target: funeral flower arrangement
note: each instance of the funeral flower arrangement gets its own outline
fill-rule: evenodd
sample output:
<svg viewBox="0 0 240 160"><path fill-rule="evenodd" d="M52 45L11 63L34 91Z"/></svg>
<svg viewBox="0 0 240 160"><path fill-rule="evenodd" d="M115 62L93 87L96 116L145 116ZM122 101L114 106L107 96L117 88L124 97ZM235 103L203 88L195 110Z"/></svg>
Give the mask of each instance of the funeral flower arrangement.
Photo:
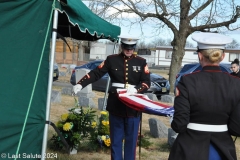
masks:
<svg viewBox="0 0 240 160"><path fill-rule="evenodd" d="M97 112L91 109L93 108L86 108L80 107L78 102L75 98L75 106L67 111L69 112L64 114L60 115L60 119L57 123L56 126L59 130L61 134L64 138L68 144L71 150L74 148L76 149L80 146L80 142L85 139L89 137L91 132L93 132L92 123L93 120L94 122L95 112ZM52 143L52 148L60 150L64 148L64 144L63 142L58 134L54 134L51 139Z"/></svg>
<svg viewBox="0 0 240 160"><path fill-rule="evenodd" d="M91 134L91 138L90 138L93 144L98 144L97 146L101 148L110 148L111 142L110 138L109 121L109 115L107 111L103 111L99 112L101 113L100 117L95 121L92 122L92 127L94 130Z"/></svg>

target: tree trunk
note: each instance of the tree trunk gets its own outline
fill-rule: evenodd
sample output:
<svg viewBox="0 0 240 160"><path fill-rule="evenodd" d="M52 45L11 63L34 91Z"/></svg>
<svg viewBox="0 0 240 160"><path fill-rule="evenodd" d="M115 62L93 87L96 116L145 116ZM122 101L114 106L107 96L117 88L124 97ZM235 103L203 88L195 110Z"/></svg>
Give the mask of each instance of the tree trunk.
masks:
<svg viewBox="0 0 240 160"><path fill-rule="evenodd" d="M185 53L185 48L186 38L182 37L180 38L174 39L172 42L173 49L172 53L172 57L171 61L169 77L170 87L170 95L173 95L174 93L174 87L176 79L176 76L179 71L180 71L183 57Z"/></svg>

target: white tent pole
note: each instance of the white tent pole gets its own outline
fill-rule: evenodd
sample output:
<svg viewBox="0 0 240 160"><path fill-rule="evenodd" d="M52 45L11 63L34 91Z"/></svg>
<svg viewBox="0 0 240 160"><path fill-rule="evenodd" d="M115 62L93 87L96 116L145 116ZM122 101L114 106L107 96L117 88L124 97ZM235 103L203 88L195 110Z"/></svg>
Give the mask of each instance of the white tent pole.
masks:
<svg viewBox="0 0 240 160"><path fill-rule="evenodd" d="M56 31L53 31L52 34L51 51L50 63L49 70L48 87L47 101L46 104L46 121L49 121L50 114L51 96L52 91L53 73L53 68L55 53L56 39L57 35ZM41 156L42 154L41 160L45 160L45 158L44 156L46 152L47 143L48 131L49 124L45 124L44 131L42 146L42 151ZM54 10L53 25L53 29L57 29L58 21L58 11L56 10Z"/></svg>
<svg viewBox="0 0 240 160"><path fill-rule="evenodd" d="M110 82L110 76L108 76L108 79L106 88L104 97L103 110L106 110L107 96ZM120 43L116 43L115 42L113 50L113 54L116 54L117 47L118 46L116 45ZM118 41L120 42L120 40Z"/></svg>

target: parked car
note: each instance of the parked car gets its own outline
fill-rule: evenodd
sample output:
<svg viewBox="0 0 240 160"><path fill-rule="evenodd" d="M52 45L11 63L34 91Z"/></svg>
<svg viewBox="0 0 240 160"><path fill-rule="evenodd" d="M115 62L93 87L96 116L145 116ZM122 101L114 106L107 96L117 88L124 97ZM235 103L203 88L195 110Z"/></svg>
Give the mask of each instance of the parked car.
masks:
<svg viewBox="0 0 240 160"><path fill-rule="evenodd" d="M202 68L200 64L198 63L193 63L189 64L185 64L177 75L176 78L175 84L174 87L174 91L178 83L183 75L198 71L200 71ZM230 73L232 72L230 68L231 68L231 64L229 63L220 63L220 69L224 72Z"/></svg>
<svg viewBox="0 0 240 160"><path fill-rule="evenodd" d="M53 70L54 70L53 75L53 81L59 80L58 79L59 75L59 71L58 64L56 63L54 63Z"/></svg>
<svg viewBox="0 0 240 160"><path fill-rule="evenodd" d="M169 81L163 77L157 74L151 73L150 72L151 85L147 92L149 93L153 93L154 94L158 97L165 94L169 94L170 86ZM70 80L70 82L72 85L76 85L75 70L83 68L83 69L87 69L91 70L94 69L104 61L102 60L97 60L85 64L81 66L76 66L72 73ZM102 78L92 84L92 89L94 90L101 91L105 92L108 80L109 75L107 74L105 74Z"/></svg>

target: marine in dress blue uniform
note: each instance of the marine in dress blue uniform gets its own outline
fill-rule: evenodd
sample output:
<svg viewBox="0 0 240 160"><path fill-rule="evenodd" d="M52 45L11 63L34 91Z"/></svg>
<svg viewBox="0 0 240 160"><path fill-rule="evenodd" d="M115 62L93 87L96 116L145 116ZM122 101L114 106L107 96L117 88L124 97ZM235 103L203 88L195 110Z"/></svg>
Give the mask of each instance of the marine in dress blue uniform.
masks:
<svg viewBox="0 0 240 160"><path fill-rule="evenodd" d="M110 132L111 144L111 160L122 160L123 158L126 160L134 160L135 156L138 133L140 118L140 112L137 111L128 107L118 99L118 95L116 90L119 88L127 88L127 93L143 93L147 91L150 85L150 75L147 64L145 59L133 54L138 38L127 37L120 36L121 40L121 45L122 51L121 53L108 56L98 67L91 71L81 79L76 86L74 86L73 90L78 91L80 90L89 84L94 82L101 78L104 74L108 73L111 79L111 85L108 97L106 110L109 111ZM122 152L123 140L124 138L124 158Z"/></svg>
<svg viewBox="0 0 240 160"><path fill-rule="evenodd" d="M224 57L224 52L225 44L230 43L231 39L223 35L212 33L197 33L192 36L193 40L198 41L198 54L200 63L204 68L200 71L183 76L177 86L174 104L174 111L175 109L173 120L171 124L172 129L176 132L179 133L170 151L169 160L237 160L235 146L231 135L240 136L240 98L239 93L240 83L240 79L220 70L219 63Z"/></svg>

